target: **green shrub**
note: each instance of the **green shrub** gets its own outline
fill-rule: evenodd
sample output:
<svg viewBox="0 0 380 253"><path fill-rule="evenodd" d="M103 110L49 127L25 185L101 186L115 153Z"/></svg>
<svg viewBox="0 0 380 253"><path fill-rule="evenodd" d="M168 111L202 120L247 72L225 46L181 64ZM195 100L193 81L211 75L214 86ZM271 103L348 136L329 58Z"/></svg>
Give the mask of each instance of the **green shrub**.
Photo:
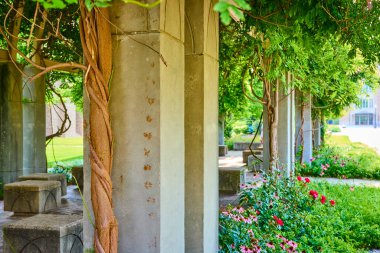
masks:
<svg viewBox="0 0 380 253"><path fill-rule="evenodd" d="M376 152L376 151L361 144L352 142L350 146L342 147L335 147L326 145L315 151L314 156L310 162L311 163L296 164L296 170L298 174L308 176L320 176L344 178L357 178L376 179L380 179L380 157Z"/></svg>
<svg viewBox="0 0 380 253"><path fill-rule="evenodd" d="M282 177L279 173L272 176L265 176L262 182L245 186L240 196L240 206L228 207L220 212L219 247L219 252L331 252L362 252L366 249L379 247L380 237L379 221L380 215L378 208L380 201L380 190L358 187L353 190L347 186L332 186L325 183L306 183L303 179L293 180ZM360 206L357 202L366 204ZM330 202L334 199L336 204ZM370 210L377 207L376 211ZM368 234L372 238L366 238Z"/></svg>
<svg viewBox="0 0 380 253"><path fill-rule="evenodd" d="M337 125L328 125L327 129L332 132L341 132L341 128Z"/></svg>
<svg viewBox="0 0 380 253"><path fill-rule="evenodd" d="M59 162L55 163L53 167L48 169L48 173L61 174L65 174L68 182L71 182L72 180L72 175L71 171L72 167L79 166L83 166L83 159L74 159L69 161Z"/></svg>

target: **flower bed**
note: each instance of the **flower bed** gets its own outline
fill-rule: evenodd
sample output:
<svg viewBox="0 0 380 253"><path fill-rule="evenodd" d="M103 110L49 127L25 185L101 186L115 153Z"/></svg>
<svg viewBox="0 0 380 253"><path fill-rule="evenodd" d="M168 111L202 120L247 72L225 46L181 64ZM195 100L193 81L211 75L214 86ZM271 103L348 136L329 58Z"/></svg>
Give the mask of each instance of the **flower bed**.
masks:
<svg viewBox="0 0 380 253"><path fill-rule="evenodd" d="M260 183L252 185L246 185L240 196L240 206L230 206L220 212L220 220L219 241L220 247L219 252L301 252L361 252L361 248L375 248L379 246L376 240L380 240L380 231L377 218L370 216L375 219L365 226L364 221L359 218L352 220L358 213L351 215L340 195L335 194L333 189L346 186L329 186L323 184L308 183L306 179L298 178L293 180L281 177L280 173L273 176L268 176ZM366 232L372 235L373 239L368 239L358 236L354 237L352 231L360 234L364 231L357 229L364 225ZM354 193L346 187L342 190L348 194ZM351 217L351 220L346 220L345 217ZM380 197L380 191L375 193Z"/></svg>

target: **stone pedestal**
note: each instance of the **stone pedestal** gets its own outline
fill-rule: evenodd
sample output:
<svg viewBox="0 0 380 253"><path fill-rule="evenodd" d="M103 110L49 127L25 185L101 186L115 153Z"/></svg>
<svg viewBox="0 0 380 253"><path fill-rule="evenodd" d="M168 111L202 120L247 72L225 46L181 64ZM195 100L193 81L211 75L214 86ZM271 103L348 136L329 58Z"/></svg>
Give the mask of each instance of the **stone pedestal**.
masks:
<svg viewBox="0 0 380 253"><path fill-rule="evenodd" d="M0 63L0 181L4 184L16 181L18 176L22 175L23 163L22 156L23 158L23 130L22 126L23 122L22 113L22 82L21 75L12 63L8 63L6 64Z"/></svg>
<svg viewBox="0 0 380 253"><path fill-rule="evenodd" d="M243 167L227 167L219 168L219 191L225 193L237 194L240 190L241 185L246 183L246 166L241 166Z"/></svg>
<svg viewBox="0 0 380 253"><path fill-rule="evenodd" d="M226 145L219 145L219 156L226 156L228 152L228 146Z"/></svg>
<svg viewBox="0 0 380 253"><path fill-rule="evenodd" d="M254 155L250 155L248 156L247 167L249 171L258 172L262 172L263 170L263 164L262 159L263 161L263 155L256 155L256 157L252 156Z"/></svg>
<svg viewBox="0 0 380 253"><path fill-rule="evenodd" d="M83 166L76 166L72 168L71 173L72 171L72 176L75 177L76 181L73 179L74 184L75 183L77 182L79 188L82 189L83 189L84 180L83 179Z"/></svg>
<svg viewBox="0 0 380 253"><path fill-rule="evenodd" d="M24 252L31 253L82 253L83 251L82 217L79 215L66 215L40 214L32 217L23 219L9 224L5 225L3 229L4 245L4 253Z"/></svg>
<svg viewBox="0 0 380 253"><path fill-rule="evenodd" d="M244 150L242 154L243 156L243 163L247 163L246 164L248 163L248 158L251 154L252 156L251 150ZM262 157L262 150L253 150L253 154L257 155L261 155Z"/></svg>
<svg viewBox="0 0 380 253"><path fill-rule="evenodd" d="M19 178L20 181L32 180L51 181L59 181L61 185L60 184L61 190L61 196L65 196L67 193L67 182L66 175L62 174L42 173L35 173L33 174L21 176Z"/></svg>
<svg viewBox="0 0 380 253"><path fill-rule="evenodd" d="M24 78L23 95L23 166L24 174L41 173L46 172L46 153L45 148L46 126L45 88L45 82L44 77L39 78L31 82L26 79L39 73L39 70L31 66L26 66L23 70L27 77Z"/></svg>
<svg viewBox="0 0 380 253"><path fill-rule="evenodd" d="M30 213L40 213L55 209L59 207L61 203L61 193L60 182L56 181L48 181L29 180L7 184L4 187L4 211L11 211L15 213L23 214Z"/></svg>

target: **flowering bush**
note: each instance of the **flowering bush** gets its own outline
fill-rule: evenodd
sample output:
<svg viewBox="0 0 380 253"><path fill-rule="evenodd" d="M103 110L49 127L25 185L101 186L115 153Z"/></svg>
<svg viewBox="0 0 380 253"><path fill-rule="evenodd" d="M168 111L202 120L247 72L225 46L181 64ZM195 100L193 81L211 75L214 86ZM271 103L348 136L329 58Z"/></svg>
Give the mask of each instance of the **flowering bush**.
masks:
<svg viewBox="0 0 380 253"><path fill-rule="evenodd" d="M320 194L315 190L309 188L310 179L303 179L299 177L295 180L283 176L277 172L272 175L265 175L263 181L245 186L240 195L240 205L236 207L230 206L220 212L220 248L219 252L297 252L313 252L319 250L319 245L313 245L313 243L309 243L309 239L313 239L313 236L309 237L304 235L310 226L309 221L311 212L316 205L322 206L320 210L333 208L334 204L326 205L327 196Z"/></svg>
<svg viewBox="0 0 380 253"><path fill-rule="evenodd" d="M338 147L324 146L314 151L314 156L308 163L296 164L297 173L301 175L308 176L333 177L344 178L359 178L380 179L380 156L375 153L371 150L354 144L353 146L344 148L342 147ZM372 164L368 163L372 160Z"/></svg>

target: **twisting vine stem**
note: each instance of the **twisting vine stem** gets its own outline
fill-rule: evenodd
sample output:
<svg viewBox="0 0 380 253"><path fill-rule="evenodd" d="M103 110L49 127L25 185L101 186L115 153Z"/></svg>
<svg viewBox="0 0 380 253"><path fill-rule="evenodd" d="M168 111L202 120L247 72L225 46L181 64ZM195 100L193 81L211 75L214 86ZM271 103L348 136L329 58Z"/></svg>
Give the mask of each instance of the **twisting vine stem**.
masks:
<svg viewBox="0 0 380 253"><path fill-rule="evenodd" d="M80 0L80 36L87 67L84 82L85 87L90 100L90 141L91 177L91 197L95 219L95 251L101 253L112 253L117 252L118 230L118 226L116 218L113 212L111 171L112 165L112 135L109 110L108 106L110 97L109 92L109 86L112 70L112 44L110 23L106 21L109 19L108 9L104 8L96 8L89 10L86 8L84 0Z"/></svg>

